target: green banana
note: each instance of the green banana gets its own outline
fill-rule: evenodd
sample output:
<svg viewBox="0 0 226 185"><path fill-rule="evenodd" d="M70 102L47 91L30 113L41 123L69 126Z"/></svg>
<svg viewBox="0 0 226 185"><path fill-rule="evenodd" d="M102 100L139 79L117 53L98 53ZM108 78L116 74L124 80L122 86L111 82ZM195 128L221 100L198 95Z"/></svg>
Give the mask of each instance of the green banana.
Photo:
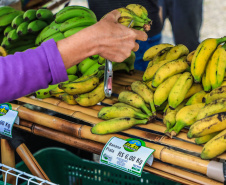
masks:
<svg viewBox="0 0 226 185"><path fill-rule="evenodd" d="M40 20L35 20L31 22L30 22L28 26L28 28L27 28L29 33L34 33L39 32L47 26L49 25L44 21Z"/></svg>
<svg viewBox="0 0 226 185"><path fill-rule="evenodd" d="M78 27L86 26L90 26L96 23L97 21L91 17L85 17L79 16L81 17L75 17L68 20L61 24L60 29L61 32L64 32L73 28Z"/></svg>
<svg viewBox="0 0 226 185"><path fill-rule="evenodd" d="M78 69L77 65L75 65L67 69L67 74L70 75L75 75L76 74Z"/></svg>
<svg viewBox="0 0 226 185"><path fill-rule="evenodd" d="M37 36L35 41L35 45L38 46L42 43L42 40L41 35L48 30L50 26L46 26ZM48 37L47 36L47 38L48 38Z"/></svg>
<svg viewBox="0 0 226 185"><path fill-rule="evenodd" d="M16 31L16 29L14 29L10 31L7 36L8 41L11 42L15 41L19 39L19 37Z"/></svg>
<svg viewBox="0 0 226 185"><path fill-rule="evenodd" d="M169 94L168 100L169 106L173 109L175 109L185 98L185 96L188 91L191 87L193 82L193 78L190 72L184 72L179 78L174 85Z"/></svg>
<svg viewBox="0 0 226 185"><path fill-rule="evenodd" d="M141 119L148 119L148 115L147 115L143 113L139 113L134 110L134 109L127 107L116 107L113 106L109 107L103 107L98 113L98 118L106 120L117 118L123 117L127 117Z"/></svg>
<svg viewBox="0 0 226 185"><path fill-rule="evenodd" d="M95 74L99 71L99 67L104 66L97 63L95 63L83 74L84 76L89 75Z"/></svg>
<svg viewBox="0 0 226 185"><path fill-rule="evenodd" d="M75 97L76 102L80 105L83 106L91 106L95 105L100 102L105 98L104 87L104 82L101 82L95 89L90 92L82 94L78 94L74 95Z"/></svg>
<svg viewBox="0 0 226 185"><path fill-rule="evenodd" d="M203 91L200 91L196 93L192 96L190 97L186 104L186 105L190 105L198 103L202 103L202 101L206 94L206 92L202 90Z"/></svg>
<svg viewBox="0 0 226 185"><path fill-rule="evenodd" d="M213 101L218 99L225 98L226 98L226 86L223 86L219 87L213 90L204 97L203 100L206 104L208 104Z"/></svg>
<svg viewBox="0 0 226 185"><path fill-rule="evenodd" d="M56 22L54 20L50 25L43 29L40 33L40 37L41 41L45 40L46 38L50 37L50 36L60 32L60 29L59 31L61 24L54 23Z"/></svg>
<svg viewBox="0 0 226 185"><path fill-rule="evenodd" d="M76 27L68 30L64 32L64 36L67 37L68 37L78 32L87 27L88 26L83 26L79 27Z"/></svg>
<svg viewBox="0 0 226 185"><path fill-rule="evenodd" d="M148 116L152 116L152 114L150 110L149 110L145 104L145 103L142 97L139 95L135 93L127 91L124 91L120 93L118 97L118 101L121 102L128 104L137 108L143 109L141 110L144 111Z"/></svg>
<svg viewBox="0 0 226 185"><path fill-rule="evenodd" d="M132 90L136 93L142 97L146 104L150 105L152 112L153 115L156 115L156 110L154 104L154 97L153 93L145 84L140 81L136 81L131 84L131 86Z"/></svg>
<svg viewBox="0 0 226 185"><path fill-rule="evenodd" d="M146 19L150 21L150 19L148 17L148 13L147 9L143 6L138 4L130 4L125 7L129 9L132 11L139 17L145 20L146 20Z"/></svg>
<svg viewBox="0 0 226 185"><path fill-rule="evenodd" d="M38 9L36 13L36 17L40 20L48 22L48 23L53 21L54 19L53 13L49 10L47 9Z"/></svg>
<svg viewBox="0 0 226 185"><path fill-rule="evenodd" d="M116 107L127 107L131 108L135 111L139 113L143 113L142 110L129 105L128 104L119 102L120 103L116 103L111 106Z"/></svg>
<svg viewBox="0 0 226 185"><path fill-rule="evenodd" d="M8 26L4 29L4 36L7 37L8 33L12 30L14 29L10 26L12 25L10 25Z"/></svg>
<svg viewBox="0 0 226 185"><path fill-rule="evenodd" d="M166 63L159 68L156 72L154 76L152 81L152 85L153 87L157 87L165 80L171 76L176 74L184 72L189 66L188 65L186 61L187 60L182 59L179 59L169 62Z"/></svg>
<svg viewBox="0 0 226 185"><path fill-rule="evenodd" d="M195 139L195 143L198 144L202 144L206 143L218 134L221 132L215 132L210 134L209 134L196 138Z"/></svg>
<svg viewBox="0 0 226 185"><path fill-rule="evenodd" d="M51 39L54 39L55 43L56 42L65 38L63 34L61 32L57 32L59 33L56 33L43 40L42 42L44 42Z"/></svg>
<svg viewBox="0 0 226 185"><path fill-rule="evenodd" d="M44 89L41 89L35 92L35 97L41 99L47 98L52 96L50 95L49 91L57 87L59 85L56 84L54 85L49 85L48 88Z"/></svg>
<svg viewBox="0 0 226 185"><path fill-rule="evenodd" d="M16 31L19 36L26 35L28 34L28 27L29 23L28 22L25 22L21 23L18 27Z"/></svg>
<svg viewBox="0 0 226 185"><path fill-rule="evenodd" d="M18 11L14 10L16 11L5 14L2 16L1 15L0 23L0 27L4 27L10 25L13 19L17 16L23 14L23 11Z"/></svg>
<svg viewBox="0 0 226 185"><path fill-rule="evenodd" d="M8 41L7 37L3 37L3 39L1 43L1 46L6 49L10 44Z"/></svg>
<svg viewBox="0 0 226 185"><path fill-rule="evenodd" d="M84 59L82 62L81 61L78 65L78 69L82 74L86 74L85 73L90 67L96 63L98 63L96 61L89 58Z"/></svg>
<svg viewBox="0 0 226 185"><path fill-rule="evenodd" d="M16 29L20 24L24 22L23 18L23 14L16 16L12 21L11 26L12 28Z"/></svg>
<svg viewBox="0 0 226 185"><path fill-rule="evenodd" d="M91 17L96 20L97 20L96 16L93 12L93 11L85 7L77 6L73 6L75 7L71 7L65 8L57 13L56 15L56 19L55 19L57 23L62 23L72 18L77 17L82 17L80 16L87 17Z"/></svg>
<svg viewBox="0 0 226 185"><path fill-rule="evenodd" d="M24 11L23 19L28 22L30 22L36 19L36 11L38 10L30 9L28 10L25 12Z"/></svg>
<svg viewBox="0 0 226 185"><path fill-rule="evenodd" d="M116 62L112 62L113 71L118 71L123 70L127 72L128 74L130 72L129 68L126 63L122 62L120 63Z"/></svg>
<svg viewBox="0 0 226 185"><path fill-rule="evenodd" d="M91 131L93 134L97 134L101 135L106 134L113 133L125 130L130 128L138 124L145 124L149 121L147 119L139 120L138 120L134 118L129 118L126 117L122 118L117 118L101 122L100 122L93 127L92 127Z"/></svg>
<svg viewBox="0 0 226 185"><path fill-rule="evenodd" d="M131 50L131 54L130 57L129 57L122 62L126 63L130 71L134 70L134 65L136 57L135 53L132 51Z"/></svg>
<svg viewBox="0 0 226 185"><path fill-rule="evenodd" d="M9 6L4 6L0 7L0 17L6 14L8 14L15 11L15 9Z"/></svg>
<svg viewBox="0 0 226 185"><path fill-rule="evenodd" d="M29 45L34 44L34 40L28 37L29 38L19 38L16 42L10 43L8 41L7 37L4 37L5 42L4 43L3 45L5 49L6 48L8 50L9 50L20 47L27 45Z"/></svg>
<svg viewBox="0 0 226 185"><path fill-rule="evenodd" d="M16 52L21 52L26 51L26 50L31 48L35 46L34 42L33 44L23 45L16 48L11 48L13 49L8 50L8 54L14 54Z"/></svg>

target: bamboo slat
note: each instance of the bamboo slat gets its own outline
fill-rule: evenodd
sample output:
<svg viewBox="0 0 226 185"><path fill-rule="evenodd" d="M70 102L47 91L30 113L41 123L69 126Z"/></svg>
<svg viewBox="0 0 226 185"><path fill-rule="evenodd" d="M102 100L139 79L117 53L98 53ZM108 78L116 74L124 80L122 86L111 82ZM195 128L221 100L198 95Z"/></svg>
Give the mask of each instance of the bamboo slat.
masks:
<svg viewBox="0 0 226 185"><path fill-rule="evenodd" d="M136 80L142 80L142 75L135 75L137 74L130 75L125 73L119 72L115 72L115 75L114 75L116 79L118 77L129 78ZM114 83L114 78L113 81Z"/></svg>

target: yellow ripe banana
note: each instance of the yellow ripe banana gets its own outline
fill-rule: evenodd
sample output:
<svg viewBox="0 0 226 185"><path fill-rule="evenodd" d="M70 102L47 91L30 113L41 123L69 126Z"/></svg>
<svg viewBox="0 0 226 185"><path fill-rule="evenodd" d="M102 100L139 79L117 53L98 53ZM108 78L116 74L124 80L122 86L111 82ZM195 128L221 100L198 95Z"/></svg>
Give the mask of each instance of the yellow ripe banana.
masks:
<svg viewBox="0 0 226 185"><path fill-rule="evenodd" d="M74 97L72 97L74 96L66 93L62 93L64 94L59 95L59 98L65 102L71 105L74 105L78 103L76 102Z"/></svg>
<svg viewBox="0 0 226 185"><path fill-rule="evenodd" d="M223 153L226 149L226 129L224 130L218 134L205 144L201 153L200 157L203 159L210 159L214 158Z"/></svg>
<svg viewBox="0 0 226 185"><path fill-rule="evenodd" d="M138 4L130 4L125 7L129 9L132 11L139 17L143 19L148 19L148 13L147 9L143 6Z"/></svg>
<svg viewBox="0 0 226 185"><path fill-rule="evenodd" d="M116 107L128 107L134 109L134 111L138 112L139 113L143 113L141 109L136 108L127 104L119 102L120 103L116 103L111 106Z"/></svg>
<svg viewBox="0 0 226 185"><path fill-rule="evenodd" d="M203 75L202 78L202 82L203 88L205 92L210 92L212 88L211 85L210 78L210 74L209 76L210 72L210 62L208 62L207 65L206 70L205 70Z"/></svg>
<svg viewBox="0 0 226 185"><path fill-rule="evenodd" d="M195 84L193 83L191 87L188 91L185 96L185 99L190 98L190 97L198 92L202 91L203 89L201 84Z"/></svg>
<svg viewBox="0 0 226 185"><path fill-rule="evenodd" d="M195 138L199 137L212 133L226 129L226 112L222 112L224 113L220 113L209 116L195 122L190 128L187 136L189 137L187 138Z"/></svg>
<svg viewBox="0 0 226 185"><path fill-rule="evenodd" d="M152 86L156 88L159 85L165 80L171 76L184 72L189 67L187 63L184 59L179 59L169 62L166 63L159 68L156 72L153 78L152 82Z"/></svg>
<svg viewBox="0 0 226 185"><path fill-rule="evenodd" d="M113 106L109 107L103 107L98 113L98 118L106 120L112 119L114 118L127 117L141 119L148 119L148 115L144 114L145 113L140 113L136 112L133 108L127 107L118 107Z"/></svg>
<svg viewBox="0 0 226 185"><path fill-rule="evenodd" d="M64 90L60 89L58 86L56 87L55 88L50 90L49 92L51 96L54 96L58 94L65 93Z"/></svg>
<svg viewBox="0 0 226 185"><path fill-rule="evenodd" d="M118 97L118 101L121 102L128 104L137 108L139 108L147 114L148 116L152 116L152 114L150 110L149 110L145 104L145 103L142 97L139 95L135 93L128 91L124 91L120 93Z"/></svg>
<svg viewBox="0 0 226 185"><path fill-rule="evenodd" d="M147 68L151 67L153 65L153 61L150 61L148 64Z"/></svg>
<svg viewBox="0 0 226 185"><path fill-rule="evenodd" d="M201 110L197 117L197 120L199 120L212 115L217 113L226 112L226 99L222 98L224 99L221 99L215 100L208 104L204 107L203 106L202 111Z"/></svg>
<svg viewBox="0 0 226 185"><path fill-rule="evenodd" d="M157 54L158 52L168 47L173 47L173 46L172 44L162 43L163 44L156 45L151 47L144 53L143 58L144 61L149 61L153 59Z"/></svg>
<svg viewBox="0 0 226 185"><path fill-rule="evenodd" d="M7 52L1 45L0 47L0 56L4 56L2 57L7 56Z"/></svg>
<svg viewBox="0 0 226 185"><path fill-rule="evenodd" d="M165 132L166 134L170 134L168 133L169 129L170 129L175 125L176 121L176 115L179 110L184 107L184 106L186 102L184 101L179 105L178 105L176 109L172 110L173 109L169 108L169 105L167 105L164 111L163 119L163 123L165 124L167 128Z"/></svg>
<svg viewBox="0 0 226 185"><path fill-rule="evenodd" d="M79 81L78 79L69 83L66 84L62 83L59 85L59 88L64 90L67 93L73 95L77 94L81 94L89 92L95 88L99 83L99 78L94 75L93 76L89 76L89 77L83 80L81 80Z"/></svg>
<svg viewBox="0 0 226 185"><path fill-rule="evenodd" d="M143 81L148 81L152 80L156 72L160 67L169 62L171 61L169 60L163 60L159 62L155 64L154 64L146 69L143 76Z"/></svg>
<svg viewBox="0 0 226 185"><path fill-rule="evenodd" d="M205 98L206 92L202 90L196 93L192 96L190 97L186 104L186 105L190 105L200 103L204 102L203 101L204 96Z"/></svg>
<svg viewBox="0 0 226 185"><path fill-rule="evenodd" d="M153 93L145 84L140 81L136 81L131 84L132 91L133 91L142 97L146 104L150 105L152 112L153 115L156 115L156 110L154 104L154 97Z"/></svg>
<svg viewBox="0 0 226 185"><path fill-rule="evenodd" d="M154 93L154 103L156 107L158 107L162 105L168 98L170 92L172 88L181 75L182 74L177 74L172 76L167 79L157 87Z"/></svg>
<svg viewBox="0 0 226 185"><path fill-rule="evenodd" d="M193 51L188 54L186 60L187 58L187 62L191 64L193 56L194 56L195 50Z"/></svg>
<svg viewBox="0 0 226 185"><path fill-rule="evenodd" d="M61 95L65 94L65 92L61 92L63 93L58 93L50 95L53 97L60 98Z"/></svg>
<svg viewBox="0 0 226 185"><path fill-rule="evenodd" d="M209 38L201 42L197 48L193 57L191 65L191 72L194 78L195 82L199 83L200 82L206 68L207 63L213 53L216 49L219 44L226 41L226 37L222 37L224 38L219 38L217 39L213 38Z"/></svg>
<svg viewBox="0 0 226 185"><path fill-rule="evenodd" d="M221 47L216 49L213 54L209 62L210 64L210 71L209 76L212 88L213 89L214 89L220 86L224 79L226 64L226 44L225 44Z"/></svg>
<svg viewBox="0 0 226 185"><path fill-rule="evenodd" d="M183 44L179 44L173 47L168 51L166 56L165 59L168 60L174 60L178 59L183 56L188 54L189 52L188 48L184 45Z"/></svg>
<svg viewBox="0 0 226 185"><path fill-rule="evenodd" d="M104 87L104 82L102 82L92 91L84 94L76 95L75 94L76 98L75 99L78 104L82 106L91 106L95 105L99 102L100 102L105 98Z"/></svg>
<svg viewBox="0 0 226 185"><path fill-rule="evenodd" d="M154 92L156 89L157 88L152 87L152 81L145 81L147 82L142 82L147 85L148 88Z"/></svg>
<svg viewBox="0 0 226 185"><path fill-rule="evenodd" d="M174 85L169 94L168 100L169 106L170 108L175 109L185 98L185 96L188 91L191 87L193 82L193 78L190 72L184 72L179 78Z"/></svg>
<svg viewBox="0 0 226 185"><path fill-rule="evenodd" d="M155 64L163 60L165 60L167 54L172 47L168 47L166 48L165 48L156 54L152 61L153 63L154 64Z"/></svg>
<svg viewBox="0 0 226 185"><path fill-rule="evenodd" d="M201 109L202 108L203 108L205 104L203 103L197 103L199 104L195 104L183 107L184 108L180 109L176 115L176 123L173 128L172 128L169 130L171 138L174 136L176 136L181 130L182 129L187 126L191 126L196 120L196 118Z"/></svg>
<svg viewBox="0 0 226 185"><path fill-rule="evenodd" d="M91 131L93 134L97 134L101 135L106 134L113 133L125 130L130 128L134 126L134 125L141 124L146 124L148 121L148 119L144 119L140 120L133 118L126 117L122 118L116 118L108 120L101 122L100 122L93 127L92 127Z"/></svg>
<svg viewBox="0 0 226 185"><path fill-rule="evenodd" d="M206 143L218 134L221 132L213 132L215 133L208 134L204 136L199 137L195 139L195 143L198 144L202 144Z"/></svg>
<svg viewBox="0 0 226 185"><path fill-rule="evenodd" d="M226 86L223 86L219 87L213 90L204 97L204 101L207 105L208 104L213 101L218 99L225 98L226 98Z"/></svg>

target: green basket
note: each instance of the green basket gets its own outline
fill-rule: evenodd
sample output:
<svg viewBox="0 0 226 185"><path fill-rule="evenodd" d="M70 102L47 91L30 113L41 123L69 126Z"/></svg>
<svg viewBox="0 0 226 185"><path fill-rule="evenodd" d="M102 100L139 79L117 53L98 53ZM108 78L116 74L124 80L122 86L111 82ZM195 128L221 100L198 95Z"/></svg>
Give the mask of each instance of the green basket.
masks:
<svg viewBox="0 0 226 185"><path fill-rule="evenodd" d="M43 149L34 154L34 156L38 162L52 182L57 184L64 185L98 185L102 184L111 185L139 185L143 184L154 185L178 185L178 183L169 180L143 171L141 178L137 177L116 169L105 165L100 164L95 162L82 159L70 152L64 149L53 147L55 148L49 148ZM25 172L30 173L23 161L16 165L17 169Z"/></svg>

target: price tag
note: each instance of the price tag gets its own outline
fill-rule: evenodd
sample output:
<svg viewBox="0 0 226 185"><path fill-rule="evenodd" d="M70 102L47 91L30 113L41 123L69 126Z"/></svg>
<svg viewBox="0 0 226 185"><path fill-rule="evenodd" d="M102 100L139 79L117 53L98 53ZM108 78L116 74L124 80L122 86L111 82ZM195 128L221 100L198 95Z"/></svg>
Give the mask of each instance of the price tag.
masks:
<svg viewBox="0 0 226 185"><path fill-rule="evenodd" d="M0 134L7 136L12 138L12 130L14 122L17 120L17 122L19 122L18 113L17 111L11 110L11 105L7 103L3 103L5 104L0 104Z"/></svg>
<svg viewBox="0 0 226 185"><path fill-rule="evenodd" d="M150 165L152 165L153 160L153 156L152 153L156 150L149 148L145 147L145 143L142 140L130 138L131 139L125 140L116 137L112 137L106 144L103 150L102 151L100 158L100 163L113 167L136 176L141 177L142 171L144 166L146 162Z"/></svg>

